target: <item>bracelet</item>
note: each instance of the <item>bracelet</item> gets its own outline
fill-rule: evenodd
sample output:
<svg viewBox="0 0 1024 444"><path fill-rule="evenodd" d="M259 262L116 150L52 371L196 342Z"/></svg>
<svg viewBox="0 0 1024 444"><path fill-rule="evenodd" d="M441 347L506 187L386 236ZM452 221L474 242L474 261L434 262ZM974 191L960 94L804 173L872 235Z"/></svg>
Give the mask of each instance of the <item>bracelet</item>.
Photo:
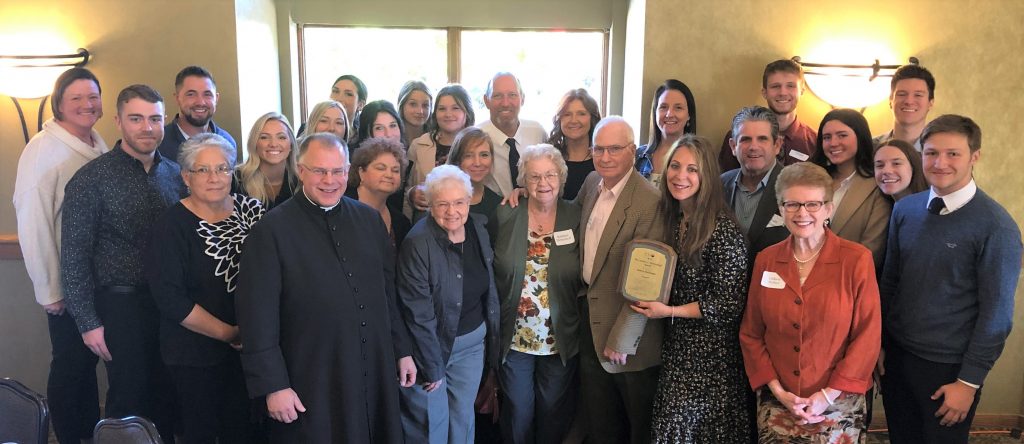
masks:
<svg viewBox="0 0 1024 444"><path fill-rule="evenodd" d="M830 399L827 393L823 387L820 391L829 405L830 406L834 405L834 401Z"/></svg>
<svg viewBox="0 0 1024 444"><path fill-rule="evenodd" d="M669 306L670 312L670 325L674 325L674 320L675 316L674 315L674 306Z"/></svg>

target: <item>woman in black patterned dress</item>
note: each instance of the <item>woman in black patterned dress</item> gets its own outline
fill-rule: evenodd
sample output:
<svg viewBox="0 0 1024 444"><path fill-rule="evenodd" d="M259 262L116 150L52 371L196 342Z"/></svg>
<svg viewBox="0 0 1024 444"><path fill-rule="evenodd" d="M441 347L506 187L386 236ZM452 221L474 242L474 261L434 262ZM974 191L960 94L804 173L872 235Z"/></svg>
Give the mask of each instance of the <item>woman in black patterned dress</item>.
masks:
<svg viewBox="0 0 1024 444"><path fill-rule="evenodd" d="M679 255L670 298L668 305L657 302L637 303L632 308L650 318L671 318L663 347L663 363L652 416L652 442L725 444L749 442L753 425L747 410L749 397L738 337L739 326L746 300L747 250L743 236L729 210L725 207L716 154L708 139L688 134L673 146L661 185L663 209L668 216L668 233L675 233L669 240Z"/></svg>
<svg viewBox="0 0 1024 444"><path fill-rule="evenodd" d="M241 348L235 319L234 294L241 246L251 226L265 213L259 200L239 194L229 194L236 150L223 138L214 134L200 134L183 143L178 159L184 181L189 188L189 196L169 208L153 227L147 260L147 278L161 318L160 333L161 355L173 380L182 421L184 443L250 443L263 441L257 426L250 421L250 406L238 352Z"/></svg>

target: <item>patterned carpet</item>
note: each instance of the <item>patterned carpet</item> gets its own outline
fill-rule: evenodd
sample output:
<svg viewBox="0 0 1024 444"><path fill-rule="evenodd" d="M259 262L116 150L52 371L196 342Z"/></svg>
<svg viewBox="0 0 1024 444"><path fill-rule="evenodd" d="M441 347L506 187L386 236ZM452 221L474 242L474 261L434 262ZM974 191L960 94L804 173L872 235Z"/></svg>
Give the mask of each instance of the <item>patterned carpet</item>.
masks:
<svg viewBox="0 0 1024 444"><path fill-rule="evenodd" d="M973 431L968 443L975 444L1020 444L1023 440L1011 437L1009 433L997 430L987 430L977 429L975 434ZM874 432L869 434L867 444L887 444L890 442L886 433L880 432Z"/></svg>

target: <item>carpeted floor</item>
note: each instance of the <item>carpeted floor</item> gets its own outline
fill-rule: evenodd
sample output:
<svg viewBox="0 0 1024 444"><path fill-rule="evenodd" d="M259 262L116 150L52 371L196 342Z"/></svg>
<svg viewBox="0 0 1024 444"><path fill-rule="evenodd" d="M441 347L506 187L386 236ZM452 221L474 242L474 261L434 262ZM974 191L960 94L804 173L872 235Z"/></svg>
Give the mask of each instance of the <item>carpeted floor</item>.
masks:
<svg viewBox="0 0 1024 444"><path fill-rule="evenodd" d="M1007 433L993 430L977 430L978 433L973 433L969 439L969 443L974 444L1019 444L1023 441L1019 438L1015 439ZM874 432L869 434L867 444L887 444L890 442L886 433L880 432Z"/></svg>

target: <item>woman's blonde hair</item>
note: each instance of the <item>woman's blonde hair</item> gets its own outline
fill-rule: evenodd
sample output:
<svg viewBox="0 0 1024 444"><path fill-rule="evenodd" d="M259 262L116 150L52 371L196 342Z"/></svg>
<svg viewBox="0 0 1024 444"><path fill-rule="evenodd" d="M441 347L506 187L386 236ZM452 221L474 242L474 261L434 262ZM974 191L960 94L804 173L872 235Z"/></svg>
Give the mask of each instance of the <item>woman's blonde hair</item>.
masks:
<svg viewBox="0 0 1024 444"><path fill-rule="evenodd" d="M306 120L307 124L305 134L311 134L317 132L315 129L318 121L322 118L326 111L331 108L335 108L340 111L345 127L345 133L341 140L348 141L353 134L353 124L344 107L337 101L330 100L317 103L311 110L308 119Z"/></svg>
<svg viewBox="0 0 1024 444"><path fill-rule="evenodd" d="M297 150L296 141L291 127L286 117L276 112L270 112L257 119L250 131L246 147L248 154L246 161L238 169L238 181L248 196L256 199L265 204L269 204L270 196L270 182L260 169L261 160L256 149L260 134L269 120L274 120L278 121L285 126L285 132L289 139L289 146L290 150L286 162L286 176L289 182L281 186L288 186L292 191L298 187L298 180L295 171Z"/></svg>

